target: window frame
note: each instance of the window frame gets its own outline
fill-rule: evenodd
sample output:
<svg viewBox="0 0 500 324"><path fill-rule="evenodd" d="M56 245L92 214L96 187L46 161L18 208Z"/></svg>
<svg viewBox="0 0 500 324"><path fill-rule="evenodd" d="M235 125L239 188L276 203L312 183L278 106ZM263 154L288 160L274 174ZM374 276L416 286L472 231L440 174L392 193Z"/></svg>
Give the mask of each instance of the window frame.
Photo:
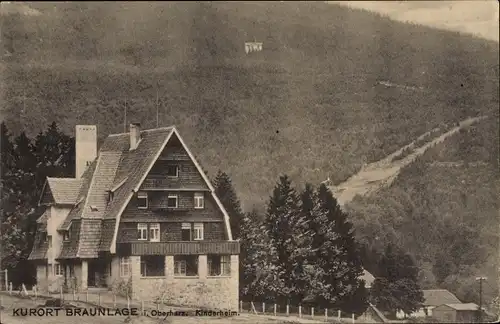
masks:
<svg viewBox="0 0 500 324"><path fill-rule="evenodd" d="M167 208L172 209L177 209L179 206L179 198L177 194L168 194L167 197ZM175 207L170 206L169 204L169 200L175 198L175 203L176 201Z"/></svg>
<svg viewBox="0 0 500 324"><path fill-rule="evenodd" d="M120 266L119 273L120 277L130 277L131 275L131 262L130 257L126 256L128 257L120 257L119 262L119 268ZM126 271L123 270L126 269Z"/></svg>
<svg viewBox="0 0 500 324"><path fill-rule="evenodd" d="M58 263L54 263L53 272L54 270L54 276L59 277L65 276L64 275L64 268L61 264L57 262Z"/></svg>
<svg viewBox="0 0 500 324"><path fill-rule="evenodd" d="M137 205L138 209L148 209L149 205L148 197L148 193L146 192L138 192L137 197L138 204ZM139 201L142 199L145 199L145 206L139 205Z"/></svg>
<svg viewBox="0 0 500 324"><path fill-rule="evenodd" d="M149 225L149 240L152 242L160 242L160 236L161 236L160 232L161 228L160 223L153 223ZM153 235L155 233L158 235Z"/></svg>
<svg viewBox="0 0 500 324"><path fill-rule="evenodd" d="M137 240L141 241L145 241L148 240L148 224L146 223L138 223L137 225L137 229L138 235ZM145 232L145 237L143 237L143 235ZM139 234L140 232L140 236Z"/></svg>
<svg viewBox="0 0 500 324"><path fill-rule="evenodd" d="M174 277L180 277L193 278L199 277L199 256L197 255L175 255L174 257ZM185 259L188 258L194 258L194 265L195 270L194 274L190 275L188 275L188 260ZM180 260L175 260L177 258L184 258ZM184 269L183 270L185 271L178 271L180 270Z"/></svg>
<svg viewBox="0 0 500 324"><path fill-rule="evenodd" d="M192 241L193 235L193 231L191 223L181 223L181 241L185 241L187 240L182 239L182 235L184 230L189 230L189 239L188 241Z"/></svg>
<svg viewBox="0 0 500 324"><path fill-rule="evenodd" d="M164 256L158 255L144 255L140 256L140 275L142 278L155 277L164 277L167 275L166 268L165 270L166 265ZM147 260L144 259L149 257L158 258L158 259L162 259L162 263L163 267L161 268L162 274L158 275L149 275L148 277L147 264L148 264Z"/></svg>
<svg viewBox="0 0 500 324"><path fill-rule="evenodd" d="M204 240L204 223L194 223L193 227L193 231L192 240L197 241Z"/></svg>
<svg viewBox="0 0 500 324"><path fill-rule="evenodd" d="M205 205L204 203L205 199L204 200L205 196L203 192L195 192L194 195L194 208L197 209L204 209ZM198 202L200 202L201 200L201 204L199 206Z"/></svg>
<svg viewBox="0 0 500 324"><path fill-rule="evenodd" d="M179 173L180 169L179 165L167 165L167 177L170 178L177 178L179 177ZM173 175L169 174L169 168L175 168L175 175Z"/></svg>
<svg viewBox="0 0 500 324"><path fill-rule="evenodd" d="M207 264L208 276L211 277L227 277L231 276L231 256L229 255L208 255L207 258ZM213 257L214 259L215 257L217 262L218 260L218 274L214 273L212 270Z"/></svg>
<svg viewBox="0 0 500 324"><path fill-rule="evenodd" d="M231 274L231 256L229 255L221 255L220 258L221 276L230 276ZM225 270L227 271L224 271Z"/></svg>

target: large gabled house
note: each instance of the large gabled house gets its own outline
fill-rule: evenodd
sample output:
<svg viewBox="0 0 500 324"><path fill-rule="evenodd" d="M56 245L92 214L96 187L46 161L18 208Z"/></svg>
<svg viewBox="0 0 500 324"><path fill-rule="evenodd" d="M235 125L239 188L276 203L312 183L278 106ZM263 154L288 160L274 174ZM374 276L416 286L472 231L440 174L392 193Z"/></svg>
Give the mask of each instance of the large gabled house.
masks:
<svg viewBox="0 0 500 324"><path fill-rule="evenodd" d="M97 131L95 126L76 126L76 179L48 178L41 195L40 205L46 206L46 211L38 221L39 225L30 259L37 264L37 280L39 288L58 291L61 287L83 291L93 287L103 287L130 294L132 298L152 299L159 298L174 304L238 310L238 266L239 242L233 241L230 226L230 218L217 196L209 180L175 128L167 127L140 131L140 124L131 124L129 133L108 135L97 154Z"/></svg>

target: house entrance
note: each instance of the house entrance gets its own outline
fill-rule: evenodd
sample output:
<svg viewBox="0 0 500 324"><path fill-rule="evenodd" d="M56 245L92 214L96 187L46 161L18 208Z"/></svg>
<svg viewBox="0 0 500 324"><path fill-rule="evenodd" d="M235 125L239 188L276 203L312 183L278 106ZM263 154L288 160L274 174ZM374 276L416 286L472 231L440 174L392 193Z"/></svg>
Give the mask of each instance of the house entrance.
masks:
<svg viewBox="0 0 500 324"><path fill-rule="evenodd" d="M96 259L88 261L88 276L87 283L88 287L107 287L106 281L107 275L108 277L109 263L104 259Z"/></svg>

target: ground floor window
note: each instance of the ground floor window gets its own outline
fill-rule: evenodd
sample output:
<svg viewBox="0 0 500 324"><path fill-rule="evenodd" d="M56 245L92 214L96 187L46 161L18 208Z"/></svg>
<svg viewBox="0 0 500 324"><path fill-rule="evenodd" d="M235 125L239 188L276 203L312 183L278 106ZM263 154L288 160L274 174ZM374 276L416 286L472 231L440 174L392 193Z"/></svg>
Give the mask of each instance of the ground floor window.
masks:
<svg viewBox="0 0 500 324"><path fill-rule="evenodd" d="M230 256L228 255L208 255L207 258L207 262L209 274L209 276L226 276L230 275Z"/></svg>
<svg viewBox="0 0 500 324"><path fill-rule="evenodd" d="M130 258L128 257L121 257L120 260L120 276L123 277L127 277L131 275L131 265Z"/></svg>
<svg viewBox="0 0 500 324"><path fill-rule="evenodd" d="M198 255L175 255L174 258L174 274L177 276L198 276Z"/></svg>
<svg viewBox="0 0 500 324"><path fill-rule="evenodd" d="M154 276L154 277L161 276L165 276L165 256L141 256L141 276L145 277L149 277Z"/></svg>

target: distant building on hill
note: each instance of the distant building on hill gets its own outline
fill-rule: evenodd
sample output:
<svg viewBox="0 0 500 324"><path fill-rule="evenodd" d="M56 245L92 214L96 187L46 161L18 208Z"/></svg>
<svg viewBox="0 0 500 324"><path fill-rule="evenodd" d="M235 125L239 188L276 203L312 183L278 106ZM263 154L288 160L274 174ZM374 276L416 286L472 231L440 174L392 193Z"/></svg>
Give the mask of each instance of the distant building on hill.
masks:
<svg viewBox="0 0 500 324"><path fill-rule="evenodd" d="M258 52L262 51L263 45L263 43L259 42L245 42L245 50L246 54L249 54L251 52Z"/></svg>

